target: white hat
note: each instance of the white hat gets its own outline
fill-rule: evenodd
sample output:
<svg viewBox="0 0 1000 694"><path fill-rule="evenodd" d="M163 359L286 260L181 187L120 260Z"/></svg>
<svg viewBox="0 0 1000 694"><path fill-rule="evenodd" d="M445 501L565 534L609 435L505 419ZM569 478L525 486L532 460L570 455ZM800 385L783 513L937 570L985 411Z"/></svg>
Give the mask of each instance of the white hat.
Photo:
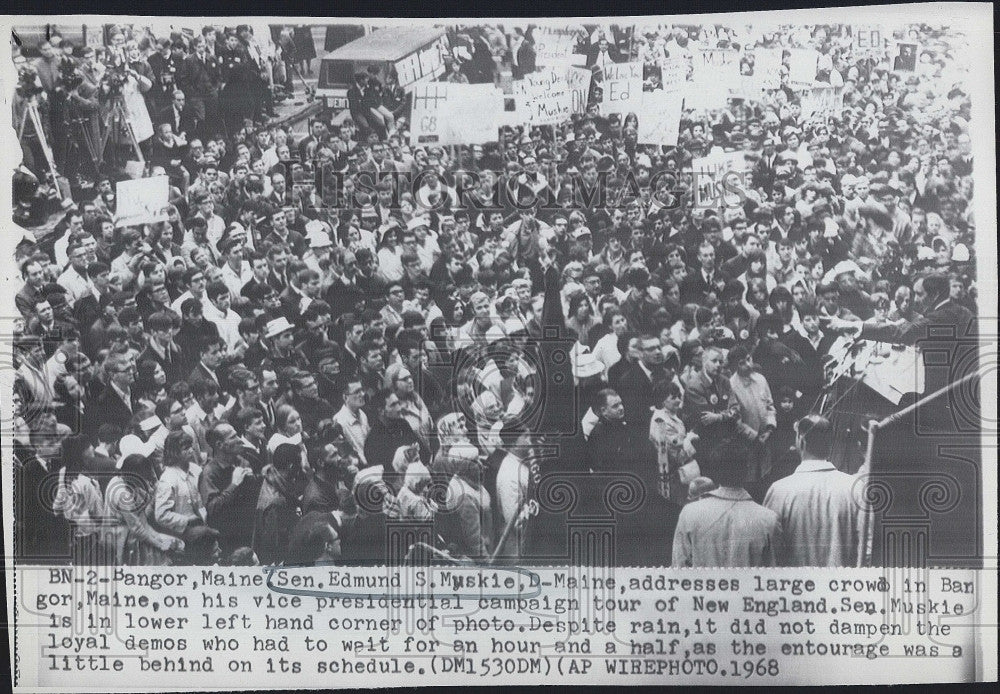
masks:
<svg viewBox="0 0 1000 694"><path fill-rule="evenodd" d="M354 486L357 487L366 482L372 482L382 479L383 470L383 466L379 465L374 465L360 469L355 476Z"/></svg>
<svg viewBox="0 0 1000 694"><path fill-rule="evenodd" d="M573 374L576 379L583 379L599 375L604 372L604 364L592 353L588 351L587 352L577 353L573 365Z"/></svg>
<svg viewBox="0 0 1000 694"><path fill-rule="evenodd" d="M326 224L320 220L309 220L305 225L304 229L306 234L318 232L322 233L322 232L326 231Z"/></svg>
<svg viewBox="0 0 1000 694"><path fill-rule="evenodd" d="M265 331L265 338L270 338L280 334L294 329L286 317L282 316L268 322Z"/></svg>
<svg viewBox="0 0 1000 694"><path fill-rule="evenodd" d="M324 248L334 245L328 234L321 230L312 229L311 231L307 230L306 237L310 248Z"/></svg>
<svg viewBox="0 0 1000 694"><path fill-rule="evenodd" d="M968 262L970 259L970 252L967 246L962 243L957 243L952 252L951 260L957 262Z"/></svg>
<svg viewBox="0 0 1000 694"><path fill-rule="evenodd" d="M851 260L845 260L837 263L831 270L827 272L824 278L824 282L829 282L835 280L838 275L852 273L862 275L864 274L855 261Z"/></svg>
<svg viewBox="0 0 1000 694"><path fill-rule="evenodd" d="M428 220L423 217L415 216L408 221L405 228L409 231L415 230L416 228L429 226Z"/></svg>

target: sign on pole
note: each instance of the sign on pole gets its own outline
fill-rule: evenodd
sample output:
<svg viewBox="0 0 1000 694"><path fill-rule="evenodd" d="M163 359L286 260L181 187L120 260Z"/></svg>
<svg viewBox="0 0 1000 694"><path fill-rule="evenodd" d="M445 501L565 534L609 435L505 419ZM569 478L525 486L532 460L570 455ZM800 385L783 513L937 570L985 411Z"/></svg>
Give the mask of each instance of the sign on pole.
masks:
<svg viewBox="0 0 1000 694"><path fill-rule="evenodd" d="M522 122L531 125L553 124L569 118L570 110L568 85L566 79L566 68L554 67L543 69L533 73L526 74L523 79L514 82L514 95L519 98L518 105Z"/></svg>
<svg viewBox="0 0 1000 694"><path fill-rule="evenodd" d="M120 181L116 183L116 206L115 225L119 227L154 223L168 220L167 209L169 202L169 176L163 175L152 177Z"/></svg>
<svg viewBox="0 0 1000 694"><path fill-rule="evenodd" d="M589 96L592 73L589 69L571 66L566 69L566 81L570 96L571 113L578 114L586 112Z"/></svg>

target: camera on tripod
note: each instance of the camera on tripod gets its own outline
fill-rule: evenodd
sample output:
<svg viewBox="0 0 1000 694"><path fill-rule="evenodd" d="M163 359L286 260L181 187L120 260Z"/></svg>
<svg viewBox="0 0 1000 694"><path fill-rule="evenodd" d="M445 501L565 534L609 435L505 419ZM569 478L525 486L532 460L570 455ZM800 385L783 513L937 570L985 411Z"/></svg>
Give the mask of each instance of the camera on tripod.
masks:
<svg viewBox="0 0 1000 694"><path fill-rule="evenodd" d="M19 96L25 99L31 99L44 91L36 71L32 66L24 65L19 68L18 73L18 79L16 91Z"/></svg>
<svg viewBox="0 0 1000 694"><path fill-rule="evenodd" d="M128 78L129 66L124 50L120 47L109 47L107 57L105 72L101 80L101 87L105 95L111 98L121 96Z"/></svg>
<svg viewBox="0 0 1000 694"><path fill-rule="evenodd" d="M60 65L60 84L66 93L74 90L82 84L83 78L75 66L70 62L65 62Z"/></svg>

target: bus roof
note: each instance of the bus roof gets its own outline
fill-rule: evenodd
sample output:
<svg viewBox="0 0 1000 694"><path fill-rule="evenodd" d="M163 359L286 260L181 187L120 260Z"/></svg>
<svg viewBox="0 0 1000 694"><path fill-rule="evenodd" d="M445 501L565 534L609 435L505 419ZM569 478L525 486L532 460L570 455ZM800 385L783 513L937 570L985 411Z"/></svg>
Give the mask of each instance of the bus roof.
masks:
<svg viewBox="0 0 1000 694"><path fill-rule="evenodd" d="M324 59L364 61L393 61L403 58L435 40L445 33L444 29L432 27L393 26L379 29L370 34L359 38L327 54Z"/></svg>

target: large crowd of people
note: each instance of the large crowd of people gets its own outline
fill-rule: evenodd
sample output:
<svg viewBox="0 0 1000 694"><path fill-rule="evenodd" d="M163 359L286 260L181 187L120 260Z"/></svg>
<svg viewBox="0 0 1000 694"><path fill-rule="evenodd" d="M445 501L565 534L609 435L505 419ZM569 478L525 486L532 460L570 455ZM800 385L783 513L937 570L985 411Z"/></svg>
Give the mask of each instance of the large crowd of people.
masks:
<svg viewBox="0 0 1000 694"><path fill-rule="evenodd" d="M315 55L298 28L280 27L257 39L249 26L160 34L136 27L115 27L106 46L85 48L50 36L21 67L14 120L37 104L44 137L28 126L15 182L18 222L37 222L40 190L51 184L65 202L54 228L27 232L16 253L24 284L15 299L24 323L16 339L15 440L18 553L35 561L99 560L122 564L382 564L419 552L432 559L561 563L576 555L566 529L579 517L611 519L618 564L688 566L853 565L861 543L855 471L831 456L835 429L817 406L843 353L833 348L842 334L912 346L935 321L964 326L976 312L970 100L947 31L916 25L896 35L920 46L911 71L886 58L855 54L846 25L797 26L753 34L710 25L581 28L578 49L594 76L587 109L552 127L504 126L493 143L447 147L410 145L407 96L388 76L360 69L351 87L349 113L315 116L301 135L268 119L283 80ZM683 113L676 148L638 144L633 116L601 113L601 76L609 61L642 60L647 89L656 87L663 58L689 57L700 47L738 48L752 71L752 49L812 47L820 54L815 82L843 87L843 104L827 114L803 113L785 50L781 88ZM508 68L516 78L536 69L532 27L454 26L442 81L490 82ZM750 166L736 200L694 205L692 160L718 150L745 152ZM116 225L115 183L137 175L170 177L167 220L135 226ZM129 127L124 134L107 114L123 102ZM61 176L48 177L47 144ZM410 544L391 541L397 527Z"/></svg>

